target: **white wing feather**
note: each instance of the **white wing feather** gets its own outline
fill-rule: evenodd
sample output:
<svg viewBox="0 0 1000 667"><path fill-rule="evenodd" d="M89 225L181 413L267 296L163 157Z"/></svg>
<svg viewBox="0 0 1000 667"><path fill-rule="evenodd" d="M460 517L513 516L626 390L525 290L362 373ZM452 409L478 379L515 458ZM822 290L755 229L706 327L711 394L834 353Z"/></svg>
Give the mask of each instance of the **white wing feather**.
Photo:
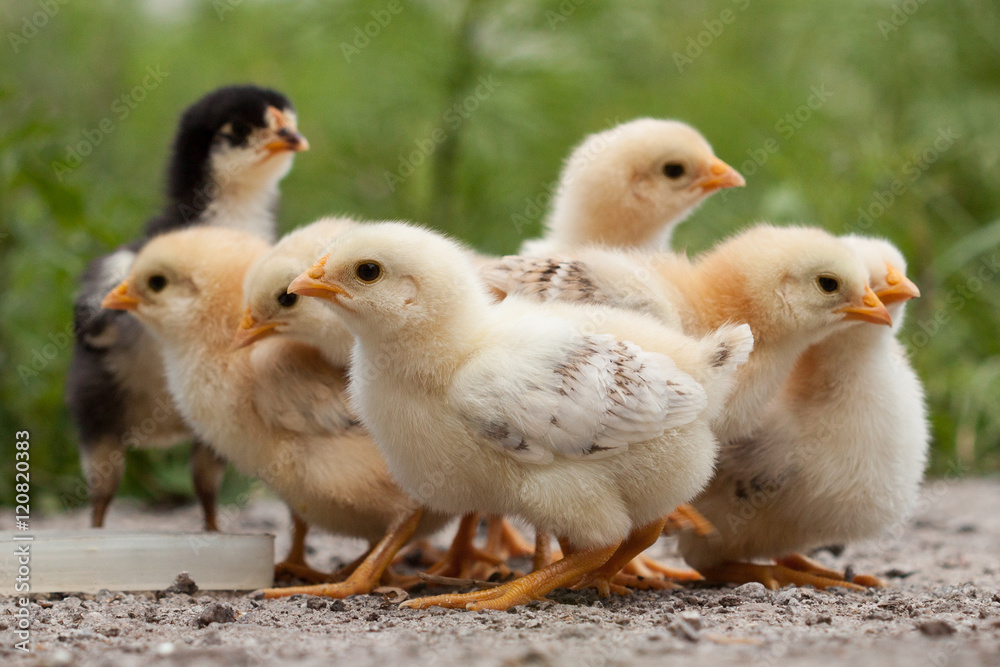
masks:
<svg viewBox="0 0 1000 667"><path fill-rule="evenodd" d="M707 398L703 387L665 355L645 352L632 343L609 336L579 334L567 344L548 353L501 358L500 352L470 363L456 380L455 399L462 417L493 447L526 461L545 463L558 456L574 458L602 458L624 451L631 445L658 437L667 430L689 424L706 408Z"/></svg>

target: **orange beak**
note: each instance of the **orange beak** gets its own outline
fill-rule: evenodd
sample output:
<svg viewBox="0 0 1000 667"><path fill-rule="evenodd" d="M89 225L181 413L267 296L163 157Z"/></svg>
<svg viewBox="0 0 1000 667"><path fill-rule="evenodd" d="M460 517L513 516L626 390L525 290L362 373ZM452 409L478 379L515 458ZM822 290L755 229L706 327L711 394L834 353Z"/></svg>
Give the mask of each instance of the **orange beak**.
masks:
<svg viewBox="0 0 1000 667"><path fill-rule="evenodd" d="M875 293L866 285L864 294L861 300L861 304L845 306L836 312L844 313L844 320L856 320L881 325L892 326L892 321L890 315L885 306Z"/></svg>
<svg viewBox="0 0 1000 667"><path fill-rule="evenodd" d="M325 263L330 255L324 255L311 268L292 281L287 288L287 292L330 300L336 299L338 295L350 298L350 294L341 286L324 280L325 270Z"/></svg>
<svg viewBox="0 0 1000 667"><path fill-rule="evenodd" d="M248 346L259 340L277 332L276 327L281 323L277 322L267 322L260 325L252 315L248 306L240 323L234 338L234 344L237 349Z"/></svg>
<svg viewBox="0 0 1000 667"><path fill-rule="evenodd" d="M276 134L276 138L264 145L264 149L271 155L286 151L298 152L308 150L309 146L308 140L297 130L294 119L275 107L267 107L271 118L272 131Z"/></svg>
<svg viewBox="0 0 1000 667"><path fill-rule="evenodd" d="M902 273L888 262L886 266L887 270L886 281L889 286L875 293L884 304L891 304L899 302L903 302L920 296L920 289Z"/></svg>
<svg viewBox="0 0 1000 667"><path fill-rule="evenodd" d="M135 311L140 303L139 299L129 293L129 281L124 280L107 294L101 303L101 307L107 309L112 310Z"/></svg>
<svg viewBox="0 0 1000 667"><path fill-rule="evenodd" d="M731 166L716 157L709 166L707 175L702 178L697 180L692 184L692 188L700 188L702 192L706 194L714 192L720 189L745 186L746 182L743 176Z"/></svg>

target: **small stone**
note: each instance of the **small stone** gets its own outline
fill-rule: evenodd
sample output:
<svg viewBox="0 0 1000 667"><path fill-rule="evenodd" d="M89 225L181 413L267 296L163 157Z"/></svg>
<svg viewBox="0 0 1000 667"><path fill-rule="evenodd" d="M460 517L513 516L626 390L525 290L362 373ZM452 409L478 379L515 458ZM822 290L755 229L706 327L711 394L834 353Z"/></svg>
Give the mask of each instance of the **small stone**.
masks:
<svg viewBox="0 0 1000 667"><path fill-rule="evenodd" d="M172 593L181 594L194 595L199 590L197 585L187 571L181 571L177 576L172 584L161 593L168 594Z"/></svg>
<svg viewBox="0 0 1000 667"><path fill-rule="evenodd" d="M950 624L943 620L931 620L917 624L917 629L926 636L931 637L937 637L950 636L956 632L955 628Z"/></svg>
<svg viewBox="0 0 1000 667"><path fill-rule="evenodd" d="M327 607L329 611L336 612L343 612L347 610L346 604L342 600L337 599L330 601Z"/></svg>
<svg viewBox="0 0 1000 667"><path fill-rule="evenodd" d="M702 630L702 618L699 612L692 610L686 610L677 614L677 617L683 620L695 630Z"/></svg>
<svg viewBox="0 0 1000 667"><path fill-rule="evenodd" d="M812 617L806 620L806 624L810 626L814 625L823 624L832 624L832 618L830 615L820 614Z"/></svg>
<svg viewBox="0 0 1000 667"><path fill-rule="evenodd" d="M159 643L154 649L153 652L156 656L165 657L173 655L176 651L176 646L170 642Z"/></svg>
<svg viewBox="0 0 1000 667"><path fill-rule="evenodd" d="M974 533L978 531L978 527L974 524L970 523L965 523L958 526L956 530L957 533Z"/></svg>
<svg viewBox="0 0 1000 667"><path fill-rule="evenodd" d="M694 628L685 620L678 615L667 628L676 636L690 642L698 642L700 639L700 634L698 630Z"/></svg>
<svg viewBox="0 0 1000 667"><path fill-rule="evenodd" d="M756 600L768 599L769 595L769 591L762 583L756 582L750 582L737 587L733 590L733 594Z"/></svg>
<svg viewBox="0 0 1000 667"><path fill-rule="evenodd" d="M328 608L329 604L326 600L321 597L317 596L310 596L306 602L306 608L313 610L323 610Z"/></svg>
<svg viewBox="0 0 1000 667"><path fill-rule="evenodd" d="M745 601L745 599L737 595L724 595L717 599L718 605L725 607L733 607L742 605Z"/></svg>
<svg viewBox="0 0 1000 667"><path fill-rule="evenodd" d="M226 603L212 603L204 608L196 623L198 627L204 627L214 623L230 623L236 621L236 614L234 608L230 605Z"/></svg>
<svg viewBox="0 0 1000 667"><path fill-rule="evenodd" d="M58 648L47 655L41 660L41 664L45 667L65 667L73 663L73 656L71 652L62 648Z"/></svg>

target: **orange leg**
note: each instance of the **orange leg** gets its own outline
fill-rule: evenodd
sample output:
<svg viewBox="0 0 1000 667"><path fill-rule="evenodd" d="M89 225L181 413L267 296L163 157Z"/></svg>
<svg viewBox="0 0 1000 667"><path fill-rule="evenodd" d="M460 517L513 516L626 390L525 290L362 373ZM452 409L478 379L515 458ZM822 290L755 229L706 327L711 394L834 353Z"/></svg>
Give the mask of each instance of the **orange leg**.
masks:
<svg viewBox="0 0 1000 667"><path fill-rule="evenodd" d="M618 545L611 545L580 551L564 558L540 570L495 588L466 594L452 594L413 599L403 602L401 606L411 608L423 609L433 606L474 610L490 609L503 610L535 600L541 599L554 589L567 586L594 569L599 567L611 557Z"/></svg>
<svg viewBox="0 0 1000 667"><path fill-rule="evenodd" d="M778 564L793 570L810 574L824 578L845 581L844 574L824 567L820 563L802 554L796 553L789 556L777 559ZM879 579L871 575L855 575L852 580L853 583L867 587L883 587L886 585Z"/></svg>
<svg viewBox="0 0 1000 667"><path fill-rule="evenodd" d="M619 583L613 581L622 569L626 565L637 555L653 544L661 535L666 518L665 517L638 528L634 529L613 554L603 565L589 573L576 584L574 588L596 587L602 597L608 596L613 589L616 594L626 594L628 583ZM643 580L646 586L653 587L672 587L666 582L651 583L658 580ZM625 575L624 580L634 584L639 582L638 578Z"/></svg>
<svg viewBox="0 0 1000 667"><path fill-rule="evenodd" d="M532 569L534 571L540 570L557 560L553 553L551 543L552 539L552 535L544 531L537 530L536 533L536 539L533 558ZM561 553L558 558L562 558Z"/></svg>
<svg viewBox="0 0 1000 667"><path fill-rule="evenodd" d="M664 530L664 534L671 535L684 530L693 530L697 536L706 537L712 535L716 532L715 528L696 508L688 504L681 504L668 516Z"/></svg>
<svg viewBox="0 0 1000 667"><path fill-rule="evenodd" d="M423 514L423 509L418 509L389 528L385 535L371 551L360 565L343 582L308 586L264 589L264 598L286 597L298 594L305 594L339 598L368 593L378 586L380 581L397 552L413 535Z"/></svg>
<svg viewBox="0 0 1000 667"><path fill-rule="evenodd" d="M312 583L329 583L338 580L337 575L321 572L308 565L305 559L306 547L306 539L309 529L308 524L293 512L290 512L293 520L293 533L291 547L285 559L275 565L275 580L292 578L299 579Z"/></svg>
<svg viewBox="0 0 1000 667"><path fill-rule="evenodd" d="M478 562L484 562L496 567L504 561L496 555L476 548L473 543L478 525L479 513L469 513L462 518L455 536L452 541L451 545L443 558L431 567L427 569L427 573L440 576L465 578L469 577L474 564Z"/></svg>
<svg viewBox="0 0 1000 667"><path fill-rule="evenodd" d="M661 576L669 580L678 582L699 581L704 578L697 571L685 568L674 568L642 554L633 559L622 571L626 573L642 577Z"/></svg>
<svg viewBox="0 0 1000 667"><path fill-rule="evenodd" d="M821 590L831 587L839 586L854 590L865 590L862 586L845 581L841 578L834 579L792 569L780 564L766 565L734 561L702 569L701 573L710 581L733 583L740 584L754 582L760 582L773 591L788 585L802 586L809 585Z"/></svg>

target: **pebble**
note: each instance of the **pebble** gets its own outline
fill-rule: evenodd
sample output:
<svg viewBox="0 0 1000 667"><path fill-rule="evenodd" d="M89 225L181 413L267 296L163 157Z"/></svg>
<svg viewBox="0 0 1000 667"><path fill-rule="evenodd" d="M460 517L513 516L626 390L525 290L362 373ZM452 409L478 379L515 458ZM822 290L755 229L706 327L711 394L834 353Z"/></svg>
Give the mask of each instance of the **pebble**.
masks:
<svg viewBox="0 0 1000 667"><path fill-rule="evenodd" d="M949 623L943 620L931 620L919 623L916 626L919 631L926 636L931 637L937 637L950 636L956 632L955 628Z"/></svg>
<svg viewBox="0 0 1000 667"><path fill-rule="evenodd" d="M196 623L198 627L204 627L214 623L230 623L236 621L236 614L234 608L227 603L212 603L204 608L198 618Z"/></svg>
<svg viewBox="0 0 1000 667"><path fill-rule="evenodd" d="M768 589L762 583L756 582L750 582L737 587L733 590L733 594L756 600L768 599L770 596Z"/></svg>

